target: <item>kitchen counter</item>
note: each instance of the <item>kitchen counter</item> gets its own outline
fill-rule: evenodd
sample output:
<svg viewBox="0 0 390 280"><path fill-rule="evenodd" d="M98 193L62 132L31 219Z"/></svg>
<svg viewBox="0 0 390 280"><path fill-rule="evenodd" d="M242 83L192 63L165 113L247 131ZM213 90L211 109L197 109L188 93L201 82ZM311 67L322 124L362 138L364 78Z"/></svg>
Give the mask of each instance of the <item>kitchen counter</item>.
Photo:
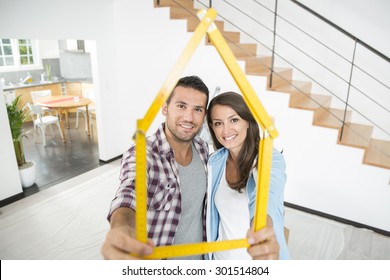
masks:
<svg viewBox="0 0 390 280"><path fill-rule="evenodd" d="M13 90L23 88L33 87L46 85L62 83L66 81L64 80L58 80L60 81L52 82L53 81L36 82L24 84L12 84L4 86L3 89L5 91L9 90Z"/></svg>
<svg viewBox="0 0 390 280"><path fill-rule="evenodd" d="M65 83L70 82L75 83L73 82L92 83L94 82L90 79L59 79L61 80L53 81L48 81L40 82L40 81L24 84L10 84L3 87L3 90L6 91L18 89L25 88L40 86L55 84Z"/></svg>

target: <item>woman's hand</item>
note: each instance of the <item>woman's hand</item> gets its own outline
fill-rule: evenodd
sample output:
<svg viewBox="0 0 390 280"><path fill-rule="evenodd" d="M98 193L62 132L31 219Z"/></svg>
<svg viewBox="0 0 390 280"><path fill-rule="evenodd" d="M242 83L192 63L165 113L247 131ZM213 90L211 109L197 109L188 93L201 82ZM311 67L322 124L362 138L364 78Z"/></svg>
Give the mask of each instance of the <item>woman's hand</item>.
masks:
<svg viewBox="0 0 390 280"><path fill-rule="evenodd" d="M252 257L252 259L257 260L274 260L279 259L279 253L280 247L276 239L276 236L273 227L272 219L267 215L267 223L266 227L256 232L254 232L253 226L248 230L247 234L248 242L252 245L248 248L248 252Z"/></svg>

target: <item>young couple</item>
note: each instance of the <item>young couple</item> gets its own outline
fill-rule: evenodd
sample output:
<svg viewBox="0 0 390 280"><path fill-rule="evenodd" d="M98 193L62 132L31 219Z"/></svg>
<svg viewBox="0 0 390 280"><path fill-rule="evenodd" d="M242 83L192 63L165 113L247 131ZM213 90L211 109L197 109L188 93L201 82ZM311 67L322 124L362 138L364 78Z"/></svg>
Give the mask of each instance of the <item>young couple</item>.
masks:
<svg viewBox="0 0 390 280"><path fill-rule="evenodd" d="M192 75L179 80L172 93L161 109L166 120L155 133L147 138L147 157L148 195L147 218L148 244L135 240L135 148L134 144L123 156L120 177L120 185L111 206L108 218L111 226L101 250L105 259L133 259L132 253L142 257L152 253L154 246L163 246L177 244L238 239L246 236L251 246L247 248L216 252L203 256L189 256L180 259L288 259L288 251L284 235L283 202L284 187L286 178L284 158L279 152L273 151L271 175L266 227L255 233L251 224L254 214L256 192L258 144L260 139L259 127L248 108L241 95L231 92L222 93L211 100L208 111L206 109L209 97L209 90L200 78ZM202 127L206 113L208 125L216 150L209 158L207 144L197 136Z"/></svg>

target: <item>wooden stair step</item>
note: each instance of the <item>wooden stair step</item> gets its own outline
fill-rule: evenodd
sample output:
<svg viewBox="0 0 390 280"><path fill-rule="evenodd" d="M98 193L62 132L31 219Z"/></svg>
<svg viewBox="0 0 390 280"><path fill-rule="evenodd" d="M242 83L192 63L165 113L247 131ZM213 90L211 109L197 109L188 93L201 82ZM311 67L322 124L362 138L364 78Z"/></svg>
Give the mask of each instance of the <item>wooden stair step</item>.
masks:
<svg viewBox="0 0 390 280"><path fill-rule="evenodd" d="M311 93L312 83L310 82L304 81L292 80L290 84L278 86L273 86L273 89L279 91L277 92L294 93Z"/></svg>
<svg viewBox="0 0 390 280"><path fill-rule="evenodd" d="M240 43L240 32L226 31L222 31L222 33L226 41L232 43Z"/></svg>
<svg viewBox="0 0 390 280"><path fill-rule="evenodd" d="M159 2L159 6L157 3L158 1L156 0L154 0L154 7L166 7L181 6L187 8L193 8L193 1L189 0L174 0L176 1L170 0L160 0Z"/></svg>
<svg viewBox="0 0 390 280"><path fill-rule="evenodd" d="M290 103L290 107L299 109L312 110L314 111L320 108L327 108L330 106L331 100L331 96L314 94L308 94L293 92L295 93L291 93Z"/></svg>
<svg viewBox="0 0 390 280"><path fill-rule="evenodd" d="M240 32L239 32L221 31L222 34L227 43L239 43L240 41ZM212 44L206 37L206 45L212 45Z"/></svg>
<svg viewBox="0 0 390 280"><path fill-rule="evenodd" d="M198 9L190 8L185 8L185 9L179 6L173 6L171 7L170 8L170 18L173 19L187 19L191 17L197 17L197 15Z"/></svg>
<svg viewBox="0 0 390 280"><path fill-rule="evenodd" d="M313 125L329 128L333 128L338 129L342 126L344 117L344 110L339 109L327 108L320 108L314 112ZM345 122L349 123L351 119L352 113L351 111L347 111L346 114L345 118Z"/></svg>
<svg viewBox="0 0 390 280"><path fill-rule="evenodd" d="M282 87L291 83L292 73L292 69L290 68L274 68L273 75L273 86L271 89L269 86L269 82L271 75L271 70L266 68L265 67L263 72L257 71L253 73L245 73L249 75L262 76L266 76L268 81L267 82L267 90L273 90L278 91L277 88Z"/></svg>
<svg viewBox="0 0 390 280"><path fill-rule="evenodd" d="M237 59L244 59L248 57L255 56L256 56L257 49L257 45L255 44L243 44L229 43L228 41L228 44L234 54Z"/></svg>
<svg viewBox="0 0 390 280"><path fill-rule="evenodd" d="M245 64L245 72L248 74L253 75L260 74L264 73L268 71L269 72L271 67L272 61L272 57L270 56L261 56L257 57L249 57L245 59L246 63Z"/></svg>
<svg viewBox="0 0 390 280"><path fill-rule="evenodd" d="M369 145L366 149L363 161L364 164L367 164L383 168L390 169L390 141L381 140L377 139L371 139Z"/></svg>
<svg viewBox="0 0 390 280"><path fill-rule="evenodd" d="M191 17L187 19L187 31L190 32L194 32L200 21L197 17ZM223 31L224 29L224 22L215 20L214 22L220 31Z"/></svg>
<svg viewBox="0 0 390 280"><path fill-rule="evenodd" d="M273 69L272 80L272 86L273 87L269 88L269 81L267 84L267 89L272 90L278 91L278 89L291 84L292 82L292 74L293 72L291 68L275 68ZM271 74L268 74L268 82L271 78Z"/></svg>
<svg viewBox="0 0 390 280"><path fill-rule="evenodd" d="M343 128L339 128L338 144L359 148L365 148L369 146L370 139L372 134L373 128L372 126L353 123L346 123ZM342 130L342 138L340 141L340 136Z"/></svg>

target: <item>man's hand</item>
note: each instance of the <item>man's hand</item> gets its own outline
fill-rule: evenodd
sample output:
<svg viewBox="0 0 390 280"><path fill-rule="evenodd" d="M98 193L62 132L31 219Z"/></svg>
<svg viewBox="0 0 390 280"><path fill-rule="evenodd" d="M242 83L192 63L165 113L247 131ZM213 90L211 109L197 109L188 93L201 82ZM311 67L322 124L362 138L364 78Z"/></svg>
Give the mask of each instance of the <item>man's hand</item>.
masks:
<svg viewBox="0 0 390 280"><path fill-rule="evenodd" d="M150 255L153 251L154 246L152 241L148 239L148 244L143 243L130 236L131 228L127 226L113 228L107 233L106 239L102 247L101 252L105 259L121 259L125 260L136 259L141 259L145 256Z"/></svg>
<svg viewBox="0 0 390 280"><path fill-rule="evenodd" d="M135 238L134 222L135 214L133 210L126 208L119 208L111 215L111 228L107 235L104 243L101 249L101 252L105 259L140 259L151 254L153 252L154 246L153 241L149 239L147 244L139 241Z"/></svg>
<svg viewBox="0 0 390 280"><path fill-rule="evenodd" d="M279 251L280 247L276 239L275 233L273 229L273 225L272 220L268 215L267 218L267 223L266 227L256 232L254 232L253 226L249 229L247 234L248 242L252 245L248 248L248 252L252 257L252 259L257 260L272 260L279 259Z"/></svg>

